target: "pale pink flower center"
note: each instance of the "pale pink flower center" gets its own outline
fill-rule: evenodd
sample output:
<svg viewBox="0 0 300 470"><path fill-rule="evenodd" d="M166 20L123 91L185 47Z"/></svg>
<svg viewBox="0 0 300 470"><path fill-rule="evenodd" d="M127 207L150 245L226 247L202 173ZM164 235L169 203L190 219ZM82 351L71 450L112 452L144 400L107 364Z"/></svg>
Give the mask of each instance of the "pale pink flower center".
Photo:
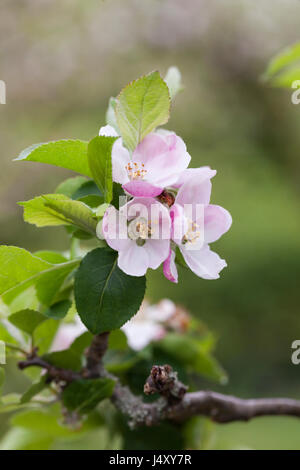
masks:
<svg viewBox="0 0 300 470"><path fill-rule="evenodd" d="M187 230L182 239L182 244L193 244L197 242L201 235L200 225L190 219L187 219Z"/></svg>
<svg viewBox="0 0 300 470"><path fill-rule="evenodd" d="M142 245L145 241L147 239L151 236L152 232L151 225L145 218L141 217L137 217L137 218L131 221L128 226L128 234L131 239L136 241L137 243Z"/></svg>
<svg viewBox="0 0 300 470"><path fill-rule="evenodd" d="M139 163L130 161L125 167L126 171L127 171L128 177L131 180L143 180L147 173L144 163Z"/></svg>

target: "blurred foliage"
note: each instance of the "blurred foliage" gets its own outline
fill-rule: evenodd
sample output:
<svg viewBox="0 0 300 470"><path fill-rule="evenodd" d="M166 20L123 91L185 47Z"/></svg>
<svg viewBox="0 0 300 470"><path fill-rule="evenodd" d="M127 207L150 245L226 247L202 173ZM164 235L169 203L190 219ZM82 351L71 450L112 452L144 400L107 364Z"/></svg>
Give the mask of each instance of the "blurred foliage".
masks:
<svg viewBox="0 0 300 470"><path fill-rule="evenodd" d="M179 286L174 286L157 273L152 274L147 294L153 301L167 296L184 305L210 325L220 338L217 352L231 379L223 391L250 396L287 394L299 398L299 371L290 361L291 344L300 330L299 307L299 264L300 256L299 183L300 106L291 105L290 91L273 88L259 79L271 58L284 47L299 41L300 3L293 0L279 1L264 0L256 4L249 0L229 0L223 3L216 0L164 0L115 0L99 2L32 0L25 3L5 0L0 5L1 77L7 83L7 105L0 107L1 170L0 201L0 242L22 246L30 250L66 248L68 240L62 228L38 229L24 223L16 203L53 190L63 178L72 175L65 170L27 163L16 165L11 162L23 148L33 143L66 138L90 139L104 122L108 96L113 96L130 80L148 71L159 69L163 75L171 64L176 64L183 73L184 92L177 96L169 126L184 139L192 156L193 166L209 165L219 171L213 182L213 202L228 208L233 216L233 229L216 244L216 251L227 260L228 268L222 272L221 279L213 282L200 280L187 270L181 269ZM216 438L207 437L207 447L230 448L248 446L255 448L298 448L299 423L290 419L269 418L246 424L216 426ZM120 447L119 438L111 439L101 427L87 438L74 442L66 437L58 443L36 430L36 442L21 425L6 436L3 446L8 448L17 438L24 448L42 448L50 443L55 448L103 448L107 445ZM6 392L29 388L10 362L7 368ZM0 426L4 426L8 418L3 418Z"/></svg>

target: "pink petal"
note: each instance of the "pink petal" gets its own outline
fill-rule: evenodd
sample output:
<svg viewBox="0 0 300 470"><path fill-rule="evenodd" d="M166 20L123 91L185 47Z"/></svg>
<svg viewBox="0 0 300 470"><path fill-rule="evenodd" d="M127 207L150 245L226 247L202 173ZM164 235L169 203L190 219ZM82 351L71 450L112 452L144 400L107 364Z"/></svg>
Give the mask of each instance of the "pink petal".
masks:
<svg viewBox="0 0 300 470"><path fill-rule="evenodd" d="M204 239L206 243L210 243L215 241L219 239L222 235L228 231L232 223L232 218L229 212L225 209L220 206L216 205L209 205L205 208L204 217Z"/></svg>
<svg viewBox="0 0 300 470"><path fill-rule="evenodd" d="M212 170L209 166L202 166L204 167L196 168L189 168L183 171L180 175L176 182L172 186L179 189L186 181L195 176L198 176L200 182L206 179L210 179L216 175L216 170Z"/></svg>
<svg viewBox="0 0 300 470"><path fill-rule="evenodd" d="M196 175L187 180L180 188L176 197L175 202L183 206L186 204L192 204L194 205L199 204L203 204L205 205L209 203L211 192L211 187L212 187L209 175L202 179Z"/></svg>
<svg viewBox="0 0 300 470"><path fill-rule="evenodd" d="M191 158L187 151L183 140L174 133L168 133L164 134L158 133L152 133L147 135L134 151L132 159L134 162L143 163L147 171L145 179L156 186L163 187L169 186L177 180L181 172L187 168Z"/></svg>
<svg viewBox="0 0 300 470"><path fill-rule="evenodd" d="M129 152L122 144L122 139L120 138L113 144L112 153L112 163L113 181L122 184L127 183L129 180L128 174L126 168L125 168L131 160Z"/></svg>
<svg viewBox="0 0 300 470"><path fill-rule="evenodd" d="M112 206L110 206L105 213L103 218L102 225L102 232L107 243L111 248L118 251L125 250L130 248L131 241L127 236L124 239L125 233L120 234L121 230L120 229L120 222L122 215Z"/></svg>
<svg viewBox="0 0 300 470"><path fill-rule="evenodd" d="M208 245L206 245L200 250L188 250L184 247L180 247L183 256L187 264L194 273L200 277L204 279L215 279L219 278L219 274L222 269L227 266L226 262L218 256L215 252L211 251Z"/></svg>
<svg viewBox="0 0 300 470"><path fill-rule="evenodd" d="M141 276L145 275L150 263L148 253L143 246L139 246L132 240L129 248L125 250L119 251L118 264L119 268L127 274L133 276Z"/></svg>
<svg viewBox="0 0 300 470"><path fill-rule="evenodd" d="M144 247L147 252L148 252L149 258L149 267L153 269L157 269L166 258L168 256L170 245L170 240L156 240L148 239L145 243Z"/></svg>
<svg viewBox="0 0 300 470"><path fill-rule="evenodd" d="M133 319L126 323L122 328L127 338L129 346L134 350L139 351L145 347L154 340L159 339L164 336L166 332L164 328L160 325L152 321L135 321L135 317Z"/></svg>
<svg viewBox="0 0 300 470"><path fill-rule="evenodd" d="M132 180L123 185L123 189L129 193L130 194L137 197L155 197L162 193L163 189L164 188L158 187L157 187L146 181L142 180Z"/></svg>
<svg viewBox="0 0 300 470"><path fill-rule="evenodd" d="M169 254L163 265L163 271L166 278L172 282L177 283L178 281L178 273L177 268L175 262L175 253L174 251L170 249Z"/></svg>
<svg viewBox="0 0 300 470"><path fill-rule="evenodd" d="M187 224L187 220L184 214L184 209L181 205L177 204L174 204L171 208L170 212L170 216L172 221L172 227L171 236L175 243L180 244L181 244L182 238L186 232L188 227Z"/></svg>

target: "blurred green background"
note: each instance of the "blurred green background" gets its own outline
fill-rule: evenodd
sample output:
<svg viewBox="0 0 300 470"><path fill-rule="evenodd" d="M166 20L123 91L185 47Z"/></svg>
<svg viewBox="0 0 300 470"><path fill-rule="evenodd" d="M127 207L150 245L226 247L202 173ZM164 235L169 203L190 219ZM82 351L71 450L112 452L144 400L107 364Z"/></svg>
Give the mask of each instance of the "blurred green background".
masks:
<svg viewBox="0 0 300 470"><path fill-rule="evenodd" d="M21 208L15 202L51 191L69 172L35 163L13 163L12 159L24 148L34 143L63 138L92 138L104 123L108 97L116 95L126 83L157 68L163 76L170 65L177 65L182 72L185 89L176 99L168 127L184 138L192 158L192 166L209 165L219 171L213 182L212 201L229 209L233 217L233 229L212 247L229 263L218 281L201 280L186 270L180 270L180 285L173 285L163 278L161 272L151 273L148 283L148 298L154 301L167 296L184 305L211 327L219 338L217 356L229 374L230 382L221 391L246 397L283 395L300 398L300 367L291 364L291 342L300 337L299 297L300 225L299 161L300 138L300 106L292 105L289 90L271 89L259 79L269 59L283 47L299 40L300 20L300 4L298 0L228 0L224 2L212 0L91 0L85 2L77 0L2 0L0 8L0 79L5 80L7 88L7 105L0 105L0 243L23 246L29 250L67 248L67 239L63 228L39 229L23 223ZM294 419L268 418L249 423L218 426L213 446L221 448L300 448L300 422Z"/></svg>

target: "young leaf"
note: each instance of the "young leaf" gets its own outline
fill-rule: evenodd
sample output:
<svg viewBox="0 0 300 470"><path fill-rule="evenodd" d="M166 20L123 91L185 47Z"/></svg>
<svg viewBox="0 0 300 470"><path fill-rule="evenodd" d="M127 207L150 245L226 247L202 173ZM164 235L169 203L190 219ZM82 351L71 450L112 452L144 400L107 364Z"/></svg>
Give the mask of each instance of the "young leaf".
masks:
<svg viewBox="0 0 300 470"><path fill-rule="evenodd" d="M299 79L300 75L300 63L298 62L299 63L295 65L290 67L284 68L281 72L270 79L271 86L287 88L291 88L295 81L296 82L294 88L298 88Z"/></svg>
<svg viewBox="0 0 300 470"><path fill-rule="evenodd" d="M20 427L25 429L31 432L38 431L42 437L46 434L55 436L56 438L70 435L70 430L68 427L60 425L60 419L59 410L58 406L52 406L40 410L40 409L27 410L20 413L16 414L12 417L11 424L16 427Z"/></svg>
<svg viewBox="0 0 300 470"><path fill-rule="evenodd" d="M8 320L15 326L21 330L31 335L32 335L37 326L43 322L47 319L43 314L33 310L27 309L15 313L9 316Z"/></svg>
<svg viewBox="0 0 300 470"><path fill-rule="evenodd" d="M128 349L127 338L125 334L122 330L114 330L109 336L109 349L124 350Z"/></svg>
<svg viewBox="0 0 300 470"><path fill-rule="evenodd" d="M57 302L50 307L45 311L45 315L49 318L51 318L59 320L63 319L67 314L70 308L71 308L72 302L69 300L64 300Z"/></svg>
<svg viewBox="0 0 300 470"><path fill-rule="evenodd" d="M93 336L90 332L86 331L76 338L71 345L70 348L73 352L81 357L85 350L91 344L93 337Z"/></svg>
<svg viewBox="0 0 300 470"><path fill-rule="evenodd" d="M59 185L56 189L55 192L57 194L63 194L68 197L73 198L73 194L85 183L89 182L90 181L86 178L82 176L78 176L70 178L69 178L61 183Z"/></svg>
<svg viewBox="0 0 300 470"><path fill-rule="evenodd" d="M34 253L34 256L36 256L39 258L52 264L60 264L68 261L68 259L59 252L43 250L44 251L39 251Z"/></svg>
<svg viewBox="0 0 300 470"><path fill-rule="evenodd" d="M144 277L137 277L129 276L119 269L117 265L117 253L106 248L97 248L86 255L81 264L75 278L75 298L77 310L80 316L82 321L91 332L95 334L116 329L120 327L127 321L137 312L144 297L146 281Z"/></svg>
<svg viewBox="0 0 300 470"><path fill-rule="evenodd" d="M170 333L157 343L157 347L171 355L180 362L191 370L200 374L210 379L222 383L226 383L227 379L227 375L215 358L202 348L201 342L193 337L189 336L180 335L176 333Z"/></svg>
<svg viewBox="0 0 300 470"><path fill-rule="evenodd" d="M112 166L111 154L112 150L112 146L116 139L115 137L97 136L89 142L88 149L88 160L91 172L95 181L101 192L104 196L104 202L108 203L111 202L113 195Z"/></svg>
<svg viewBox="0 0 300 470"><path fill-rule="evenodd" d="M69 369L75 371L80 371L82 364L81 357L75 353L70 349L65 349L65 350L50 352L52 353L45 354L41 357L46 361L56 367L65 369Z"/></svg>
<svg viewBox="0 0 300 470"><path fill-rule="evenodd" d="M0 321L0 341L3 341L4 343L8 343L12 344L17 345L17 341L16 340L8 331L4 324Z"/></svg>
<svg viewBox="0 0 300 470"><path fill-rule="evenodd" d="M40 324L34 331L33 335L34 343L39 349L39 354L43 355L48 351L53 341L58 329L59 325L59 321L52 319L48 319Z"/></svg>
<svg viewBox="0 0 300 470"><path fill-rule="evenodd" d="M64 263L58 264L52 264L37 257L25 250L17 247L9 246L0 246L0 264L1 268L0 281L0 294L5 304L10 304L14 298L29 287L35 286L39 300L46 305L50 302L62 284L65 279L79 264L79 260L77 259Z"/></svg>
<svg viewBox="0 0 300 470"><path fill-rule="evenodd" d="M82 364L83 354L84 352L92 342L93 336L90 332L86 331L75 339L68 349L63 350L59 351L55 351L44 355L43 359L55 366L60 368L69 369L75 371L80 371Z"/></svg>
<svg viewBox="0 0 300 470"><path fill-rule="evenodd" d="M183 87L181 79L181 74L178 68L173 66L169 68L165 77L165 81L169 89L169 91L171 99L175 99L174 98L179 92L183 90Z"/></svg>
<svg viewBox="0 0 300 470"><path fill-rule="evenodd" d="M62 399L64 404L69 410L78 412L79 413L87 413L93 410L98 404L102 400L111 396L115 383L112 379L101 378L100 379L80 380L71 382L64 390L62 394Z"/></svg>
<svg viewBox="0 0 300 470"><path fill-rule="evenodd" d="M89 233L94 234L96 229L97 221L92 210L87 205L82 202L73 200L63 195L57 194L41 195L29 201L20 202L19 205L24 206L24 220L29 223L35 224L38 227L68 225L74 225Z"/></svg>
<svg viewBox="0 0 300 470"><path fill-rule="evenodd" d="M123 89L117 98L116 117L123 141L129 150L133 151L141 140L149 133L153 131L156 127L166 123L169 119L170 103L170 99L168 87L157 71L155 71L132 82Z"/></svg>
<svg viewBox="0 0 300 470"><path fill-rule="evenodd" d="M103 194L99 189L95 183L95 182L91 180L84 182L73 194L71 199L80 200L85 197L90 196L97 196L103 199L104 199Z"/></svg>
<svg viewBox="0 0 300 470"><path fill-rule="evenodd" d="M46 388L46 383L47 375L45 375L41 377L41 379L37 382L33 383L25 392L22 396L19 403L24 404L30 402L32 398Z"/></svg>
<svg viewBox="0 0 300 470"><path fill-rule="evenodd" d="M288 47L281 51L274 57L271 60L264 75L266 79L272 78L276 74L280 72L284 68L295 64L296 61L300 61L300 42Z"/></svg>
<svg viewBox="0 0 300 470"><path fill-rule="evenodd" d="M35 144L22 151L15 161L34 161L48 164L72 170L86 176L90 177L91 175L87 159L87 149L88 143L80 140L61 140L59 141Z"/></svg>
<svg viewBox="0 0 300 470"><path fill-rule="evenodd" d="M106 114L106 123L115 129L118 135L120 135L120 132L118 128L116 117L116 111L117 99L113 97L112 96L109 100L109 103L108 108Z"/></svg>

